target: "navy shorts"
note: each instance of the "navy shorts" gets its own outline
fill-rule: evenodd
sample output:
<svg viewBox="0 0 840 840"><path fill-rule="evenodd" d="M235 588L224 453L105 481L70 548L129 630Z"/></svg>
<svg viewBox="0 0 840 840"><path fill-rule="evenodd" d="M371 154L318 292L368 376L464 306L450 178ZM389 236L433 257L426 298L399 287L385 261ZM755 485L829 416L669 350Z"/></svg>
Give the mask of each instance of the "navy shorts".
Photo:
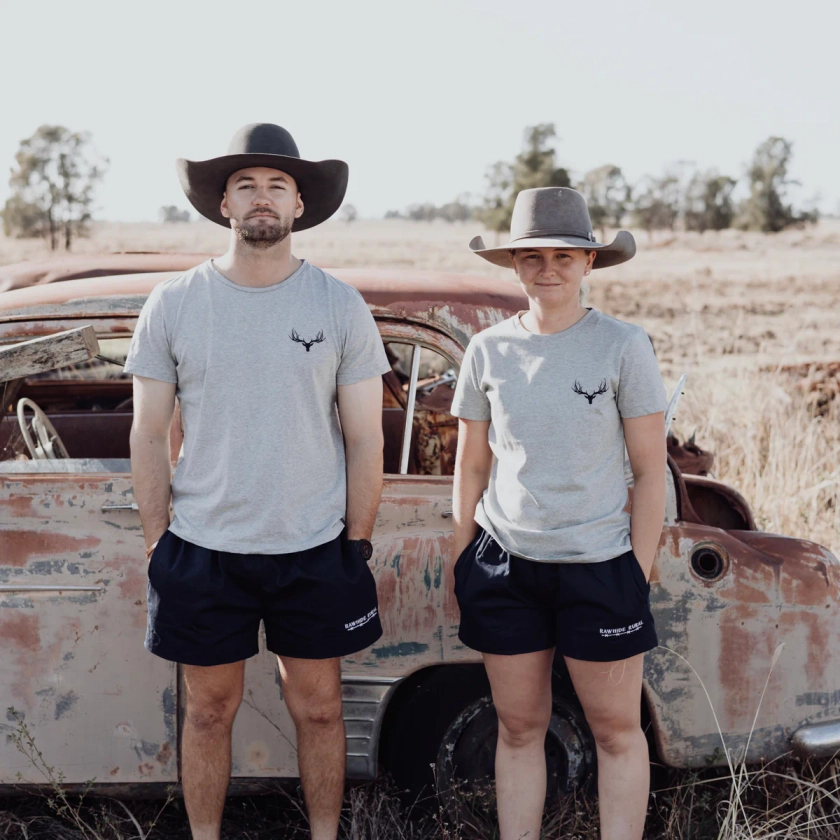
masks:
<svg viewBox="0 0 840 840"><path fill-rule="evenodd" d="M301 552L275 555L240 554L217 551L197 546L167 531L156 546L148 567L148 621L145 645L147 650L167 660L190 665L211 666L241 661L258 653L259 624L264 623L267 648L277 655L308 659L323 659L345 656L367 648L382 636L374 578L366 562L342 535L325 544Z"/></svg>
<svg viewBox="0 0 840 840"><path fill-rule="evenodd" d="M586 661L619 661L653 649L658 642L649 602L650 587L632 550L610 560L591 563L553 563L532 561L506 552L490 534L479 528L478 534L458 559L454 570L456 595L461 613L459 638L467 646L482 653L512 655L556 648L563 656Z"/></svg>

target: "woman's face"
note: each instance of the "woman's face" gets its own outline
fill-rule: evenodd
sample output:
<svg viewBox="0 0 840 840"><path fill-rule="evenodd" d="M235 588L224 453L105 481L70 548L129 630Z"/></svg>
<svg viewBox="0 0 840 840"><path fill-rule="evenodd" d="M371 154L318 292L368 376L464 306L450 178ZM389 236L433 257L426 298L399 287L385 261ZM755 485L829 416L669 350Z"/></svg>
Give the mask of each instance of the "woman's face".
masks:
<svg viewBox="0 0 840 840"><path fill-rule="evenodd" d="M562 305L571 301L578 302L580 286L585 275L589 274L595 257L595 252L578 249L536 248L538 249L512 249L512 257L514 268L527 296L544 304L553 305Z"/></svg>

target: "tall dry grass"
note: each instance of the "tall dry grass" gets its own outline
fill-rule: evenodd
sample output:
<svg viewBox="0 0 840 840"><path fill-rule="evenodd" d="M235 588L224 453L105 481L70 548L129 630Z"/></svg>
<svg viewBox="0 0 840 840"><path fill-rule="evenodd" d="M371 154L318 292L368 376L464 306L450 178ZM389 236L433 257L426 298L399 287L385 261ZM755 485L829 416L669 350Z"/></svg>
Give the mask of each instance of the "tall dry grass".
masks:
<svg viewBox="0 0 840 840"><path fill-rule="evenodd" d="M836 840L840 833L840 762L834 760L820 768L779 764L740 774L736 783L729 774L717 772L664 773L660 787L651 794L645 836L646 840ZM71 818L56 816L37 799L0 800L0 838L13 840L189 840L190 834L182 800L171 800L161 812L160 803L144 801L122 804L112 800L92 799L77 805L84 828ZM383 783L350 788L345 799L339 837L343 840L499 840L492 790L463 797L463 807L458 814L445 813L437 802L425 803L422 809L407 810L393 790ZM226 805L222 835L227 840L307 840L309 835L299 789L257 797L230 798ZM600 840L597 804L591 796L580 793L565 800L545 815L541 840Z"/></svg>
<svg viewBox="0 0 840 840"><path fill-rule="evenodd" d="M699 445L715 453L715 475L741 492L751 504L757 525L762 530L816 541L840 557L840 401L834 399L818 412L801 389L797 378L781 371L757 371L747 369L716 376L696 376L689 379L673 428L684 438L694 434Z"/></svg>

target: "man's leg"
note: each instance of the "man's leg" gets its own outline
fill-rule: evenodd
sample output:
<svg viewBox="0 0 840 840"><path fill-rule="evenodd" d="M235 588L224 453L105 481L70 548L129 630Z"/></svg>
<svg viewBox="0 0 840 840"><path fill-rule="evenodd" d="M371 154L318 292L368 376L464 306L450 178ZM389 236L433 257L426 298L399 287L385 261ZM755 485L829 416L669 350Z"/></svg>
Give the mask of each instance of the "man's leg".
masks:
<svg viewBox="0 0 840 840"><path fill-rule="evenodd" d="M568 669L588 723L595 739L598 765L598 785L601 837L605 840L642 840L648 802L650 770L648 748L640 720L643 654L616 662L590 662L566 658Z"/></svg>
<svg viewBox="0 0 840 840"><path fill-rule="evenodd" d="M308 813L312 840L336 840L343 797L346 759L346 746L341 697L340 659L308 660L284 656L278 658L285 701L296 727L299 771Z"/></svg>
<svg viewBox="0 0 840 840"><path fill-rule="evenodd" d="M182 737L182 781L185 803L194 840L219 840L223 808L230 777L232 725L243 696L244 661L231 664L205 667L197 666L184 666L184 678L186 689L186 714Z"/></svg>
<svg viewBox="0 0 840 840"><path fill-rule="evenodd" d="M539 652L508 656L484 654L484 660L499 721L499 730L495 762L497 798L501 840L539 840L546 793L546 770L544 744L552 709L551 674L554 649Z"/></svg>

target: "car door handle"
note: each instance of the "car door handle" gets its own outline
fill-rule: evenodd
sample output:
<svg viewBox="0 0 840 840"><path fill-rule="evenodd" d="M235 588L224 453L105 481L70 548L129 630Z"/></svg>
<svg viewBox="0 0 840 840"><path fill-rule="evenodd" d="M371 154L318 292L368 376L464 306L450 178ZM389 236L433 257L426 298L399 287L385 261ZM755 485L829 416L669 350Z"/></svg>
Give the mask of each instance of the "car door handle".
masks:
<svg viewBox="0 0 840 840"><path fill-rule="evenodd" d="M107 504L101 506L101 512L123 510L137 511L140 509L135 501L134 503L124 504Z"/></svg>
<svg viewBox="0 0 840 840"><path fill-rule="evenodd" d="M447 510L442 510L440 514L442 518L448 518L452 517L453 513L454 512L450 509L445 509Z"/></svg>

